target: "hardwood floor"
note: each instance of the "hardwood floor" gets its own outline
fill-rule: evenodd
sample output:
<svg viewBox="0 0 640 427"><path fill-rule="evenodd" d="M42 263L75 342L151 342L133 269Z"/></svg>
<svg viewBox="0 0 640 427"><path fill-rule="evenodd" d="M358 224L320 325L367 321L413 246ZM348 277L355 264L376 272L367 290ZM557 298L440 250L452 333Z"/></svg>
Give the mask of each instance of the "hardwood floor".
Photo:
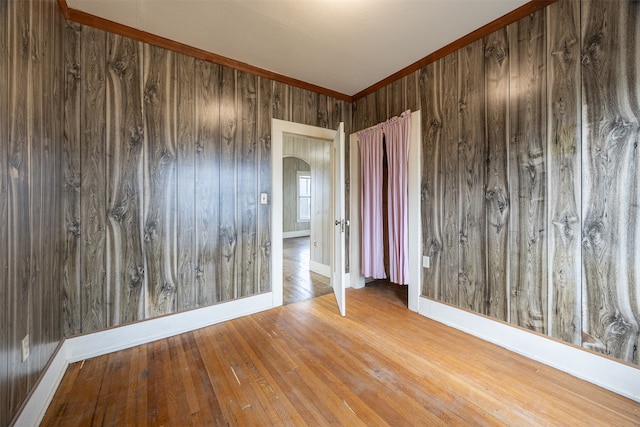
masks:
<svg viewBox="0 0 640 427"><path fill-rule="evenodd" d="M309 270L310 248L310 241L309 237L299 237L283 239L283 304L288 304L305 300L333 292L328 278Z"/></svg>
<svg viewBox="0 0 640 427"><path fill-rule="evenodd" d="M237 319L160 341L73 364L69 367L43 421L42 426L133 425L231 425L236 426L313 425L385 426L436 425L598 425L637 426L640 422L640 407L638 403L408 311L404 301L386 286L378 285L359 290L347 289L348 307L347 318L340 317L332 294Z"/></svg>

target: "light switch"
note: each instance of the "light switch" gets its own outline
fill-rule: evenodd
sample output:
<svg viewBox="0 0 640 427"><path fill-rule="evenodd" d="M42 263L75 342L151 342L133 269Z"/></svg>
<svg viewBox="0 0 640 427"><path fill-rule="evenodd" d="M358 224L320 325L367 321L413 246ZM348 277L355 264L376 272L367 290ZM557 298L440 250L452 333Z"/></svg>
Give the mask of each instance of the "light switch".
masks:
<svg viewBox="0 0 640 427"><path fill-rule="evenodd" d="M426 256L423 256L423 267L426 268L430 268L430 257Z"/></svg>
<svg viewBox="0 0 640 427"><path fill-rule="evenodd" d="M267 203L267 193L261 193L260 203L263 205L266 205Z"/></svg>

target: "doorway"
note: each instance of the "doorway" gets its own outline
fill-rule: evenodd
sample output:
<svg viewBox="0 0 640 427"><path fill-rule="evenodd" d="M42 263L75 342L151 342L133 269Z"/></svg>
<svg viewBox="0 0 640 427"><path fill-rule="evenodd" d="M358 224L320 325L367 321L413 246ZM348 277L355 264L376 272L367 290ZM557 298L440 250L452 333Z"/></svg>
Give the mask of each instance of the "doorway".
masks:
<svg viewBox="0 0 640 427"><path fill-rule="evenodd" d="M291 135L328 142L328 154L330 161L330 185L328 193L331 203L320 206L328 212L330 222L326 228L318 230L317 238L311 241L311 245L322 236L324 240L330 241L330 255L323 263L326 267L326 275L330 277L331 286L336 295L337 303L343 314L344 288L344 270L343 263L336 263L335 256L343 256L342 246L336 245L336 230L344 232L344 218L337 222L343 226L333 226L336 207L343 209L344 191L335 191L343 185L343 179L335 179L335 173L344 167L344 160L340 153L344 153L344 133L342 123L338 130L328 129L296 123L273 119L272 126L271 162L272 166L271 228L272 232L271 241L271 272L273 307L283 305L283 190L281 185L283 178L283 149L285 137ZM336 149L336 144L341 144L340 148ZM312 238L315 231L311 230Z"/></svg>
<svg viewBox="0 0 640 427"><path fill-rule="evenodd" d="M329 208L331 197L331 171L330 167L331 141L317 139L286 133L283 138L283 177L282 181L283 195L283 299L284 305L324 295L332 292L330 281L331 272L330 251L330 234L334 228L330 225L331 217Z"/></svg>
<svg viewBox="0 0 640 427"><path fill-rule="evenodd" d="M408 308L413 311L419 311L422 276L422 268L429 268L429 258L422 256L421 199L421 161L422 157L421 144L421 115L419 110L411 113L411 137L408 170L408 193L409 263ZM360 162L359 139L357 133L352 133L349 138L350 148L349 164L350 176L350 234L349 238L350 282L349 286L358 289L365 287L365 278L358 273L361 260L360 247L361 234L359 213L361 208L360 183L361 170Z"/></svg>

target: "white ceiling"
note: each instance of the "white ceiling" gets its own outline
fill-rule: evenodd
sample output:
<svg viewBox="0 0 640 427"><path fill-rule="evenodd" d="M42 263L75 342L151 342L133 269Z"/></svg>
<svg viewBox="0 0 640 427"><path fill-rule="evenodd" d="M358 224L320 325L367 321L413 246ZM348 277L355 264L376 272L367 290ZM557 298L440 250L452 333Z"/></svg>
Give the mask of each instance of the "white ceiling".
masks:
<svg viewBox="0 0 640 427"><path fill-rule="evenodd" d="M450 43L528 2L528 0L66 0L69 7L273 72L348 95L353 95Z"/></svg>

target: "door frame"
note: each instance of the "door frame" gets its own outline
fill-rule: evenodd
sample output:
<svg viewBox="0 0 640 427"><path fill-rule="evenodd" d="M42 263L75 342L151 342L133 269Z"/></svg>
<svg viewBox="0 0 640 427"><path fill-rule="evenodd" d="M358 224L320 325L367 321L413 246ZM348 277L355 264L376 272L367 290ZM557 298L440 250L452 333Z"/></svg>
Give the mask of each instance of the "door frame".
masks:
<svg viewBox="0 0 640 427"><path fill-rule="evenodd" d="M307 137L331 141L335 138L337 130L324 128L276 119L272 119L271 152L271 186L272 190L270 203L271 207L271 280L273 307L281 306L283 302L283 244L282 240L283 194L282 184L283 160L283 137L285 133L301 135ZM331 258L331 267L333 272L333 252ZM335 190L332 186L332 197ZM330 161L334 161L332 153Z"/></svg>
<svg viewBox="0 0 640 427"><path fill-rule="evenodd" d="M408 200L409 262L408 308L416 313L419 309L422 280L422 266L421 195L421 161L422 157L421 144L421 117L420 110L411 113L411 136L408 171ZM360 215L355 213L359 213L361 200L359 140L356 133L352 133L349 138L350 149L349 164L349 181L350 185L349 202L349 217L350 222L349 233L349 271L350 287L361 288L365 286L365 278L360 274L355 273L359 268L361 258L360 239Z"/></svg>

